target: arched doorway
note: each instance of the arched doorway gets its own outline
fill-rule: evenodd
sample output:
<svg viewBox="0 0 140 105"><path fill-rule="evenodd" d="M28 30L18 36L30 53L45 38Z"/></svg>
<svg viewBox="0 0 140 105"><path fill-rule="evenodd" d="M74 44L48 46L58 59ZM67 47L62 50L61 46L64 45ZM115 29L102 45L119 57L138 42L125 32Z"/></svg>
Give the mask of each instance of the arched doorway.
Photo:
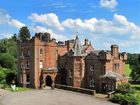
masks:
<svg viewBox="0 0 140 105"><path fill-rule="evenodd" d="M48 75L46 78L46 86L52 86L52 78Z"/></svg>

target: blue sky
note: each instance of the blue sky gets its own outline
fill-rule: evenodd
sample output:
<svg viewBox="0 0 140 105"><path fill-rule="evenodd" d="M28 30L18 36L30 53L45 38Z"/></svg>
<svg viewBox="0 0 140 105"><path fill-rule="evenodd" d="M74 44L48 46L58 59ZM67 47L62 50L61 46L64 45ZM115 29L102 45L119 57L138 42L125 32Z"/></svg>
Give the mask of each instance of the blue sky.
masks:
<svg viewBox="0 0 140 105"><path fill-rule="evenodd" d="M84 38L88 38L92 42L94 49L110 49L110 44L118 44L121 52L125 51L126 52L136 53L140 53L140 8L139 3L140 5L140 0L66 0L28 0L0 0L0 39L3 38L9 37L15 33L17 33L21 27L26 25L31 31L32 36L37 32L48 32L52 34L52 36L58 40L65 40L75 38L77 31L82 44Z"/></svg>

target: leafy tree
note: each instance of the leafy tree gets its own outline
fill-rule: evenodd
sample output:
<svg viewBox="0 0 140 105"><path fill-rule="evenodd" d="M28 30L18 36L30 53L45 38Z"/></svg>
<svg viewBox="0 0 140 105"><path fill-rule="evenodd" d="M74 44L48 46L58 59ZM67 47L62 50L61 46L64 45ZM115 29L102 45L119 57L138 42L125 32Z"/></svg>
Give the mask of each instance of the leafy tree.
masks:
<svg viewBox="0 0 140 105"><path fill-rule="evenodd" d="M6 81L6 69L5 69L1 67L0 68L0 83L2 83Z"/></svg>
<svg viewBox="0 0 140 105"><path fill-rule="evenodd" d="M5 39L1 39L0 42L0 83L3 84L7 83L11 83L12 80L15 80L17 72L16 69L17 71L16 64L16 35L14 34L11 38Z"/></svg>
<svg viewBox="0 0 140 105"><path fill-rule="evenodd" d="M126 63L129 64L131 65L129 66L134 65L138 63L138 59L137 61L139 54L132 54L128 53L127 56L128 54L128 58Z"/></svg>
<svg viewBox="0 0 140 105"><path fill-rule="evenodd" d="M18 36L20 40L25 41L30 38L31 34L30 36L30 32L29 29L25 26L21 28L20 28Z"/></svg>
<svg viewBox="0 0 140 105"><path fill-rule="evenodd" d="M0 53L6 53L7 51L7 47L0 43Z"/></svg>
<svg viewBox="0 0 140 105"><path fill-rule="evenodd" d="M135 81L140 80L140 53L135 60L135 61L136 62L131 64L132 71L130 75L132 77L132 81L133 79Z"/></svg>
<svg viewBox="0 0 140 105"><path fill-rule="evenodd" d="M16 33L11 37L15 42L17 39L17 34Z"/></svg>
<svg viewBox="0 0 140 105"><path fill-rule="evenodd" d="M0 55L0 63L3 68L8 68L13 69L14 68L15 60L13 56L12 56L8 53L3 53L1 54Z"/></svg>

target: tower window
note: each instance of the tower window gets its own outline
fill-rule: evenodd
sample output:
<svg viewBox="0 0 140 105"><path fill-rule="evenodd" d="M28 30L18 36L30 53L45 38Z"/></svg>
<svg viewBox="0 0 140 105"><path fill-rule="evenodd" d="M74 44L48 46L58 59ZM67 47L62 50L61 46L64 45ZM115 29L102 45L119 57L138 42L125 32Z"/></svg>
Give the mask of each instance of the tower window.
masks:
<svg viewBox="0 0 140 105"><path fill-rule="evenodd" d="M24 56L23 49L21 52L21 56Z"/></svg>
<svg viewBox="0 0 140 105"><path fill-rule="evenodd" d="M44 55L43 54L43 49L40 49L40 56Z"/></svg>
<svg viewBox="0 0 140 105"><path fill-rule="evenodd" d="M92 65L94 64L90 65L90 71L94 71L94 65Z"/></svg>
<svg viewBox="0 0 140 105"><path fill-rule="evenodd" d="M44 68L43 67L43 62L44 61L40 60L39 65L40 69Z"/></svg>
<svg viewBox="0 0 140 105"><path fill-rule="evenodd" d="M72 78L73 76L73 70L71 69L69 69L69 78Z"/></svg>
<svg viewBox="0 0 140 105"><path fill-rule="evenodd" d="M118 71L119 69L119 64L114 64L114 71Z"/></svg>
<svg viewBox="0 0 140 105"><path fill-rule="evenodd" d="M90 87L94 87L95 85L94 78L92 77L90 77Z"/></svg>
<svg viewBox="0 0 140 105"><path fill-rule="evenodd" d="M28 73L26 76L26 82L28 82L29 84L30 80L30 75Z"/></svg>
<svg viewBox="0 0 140 105"><path fill-rule="evenodd" d="M22 61L20 65L20 66L22 70L24 66Z"/></svg>
<svg viewBox="0 0 140 105"><path fill-rule="evenodd" d="M26 69L29 69L29 62L27 60L26 65Z"/></svg>

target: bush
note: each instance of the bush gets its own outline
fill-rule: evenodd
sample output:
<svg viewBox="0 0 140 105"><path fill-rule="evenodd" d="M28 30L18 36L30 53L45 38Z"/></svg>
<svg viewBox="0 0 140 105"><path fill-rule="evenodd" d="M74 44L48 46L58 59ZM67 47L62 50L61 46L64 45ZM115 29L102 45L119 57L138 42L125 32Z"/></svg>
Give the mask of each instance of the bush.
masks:
<svg viewBox="0 0 140 105"><path fill-rule="evenodd" d="M130 84L126 83L124 84L119 85L117 89L116 88L115 93L120 93L125 94L129 93L130 94L134 93L134 90L132 89Z"/></svg>
<svg viewBox="0 0 140 105"><path fill-rule="evenodd" d="M123 98L122 103L121 105L138 105L138 97L135 96L131 94L125 94Z"/></svg>
<svg viewBox="0 0 140 105"><path fill-rule="evenodd" d="M126 94L124 95L120 93L116 93L113 97L111 97L110 101L114 103L118 103L122 105L138 105L138 97L135 96L131 94Z"/></svg>
<svg viewBox="0 0 140 105"><path fill-rule="evenodd" d="M121 93L116 93L112 98L111 96L110 101L114 103L118 103L121 102L124 96L124 95L121 94Z"/></svg>

